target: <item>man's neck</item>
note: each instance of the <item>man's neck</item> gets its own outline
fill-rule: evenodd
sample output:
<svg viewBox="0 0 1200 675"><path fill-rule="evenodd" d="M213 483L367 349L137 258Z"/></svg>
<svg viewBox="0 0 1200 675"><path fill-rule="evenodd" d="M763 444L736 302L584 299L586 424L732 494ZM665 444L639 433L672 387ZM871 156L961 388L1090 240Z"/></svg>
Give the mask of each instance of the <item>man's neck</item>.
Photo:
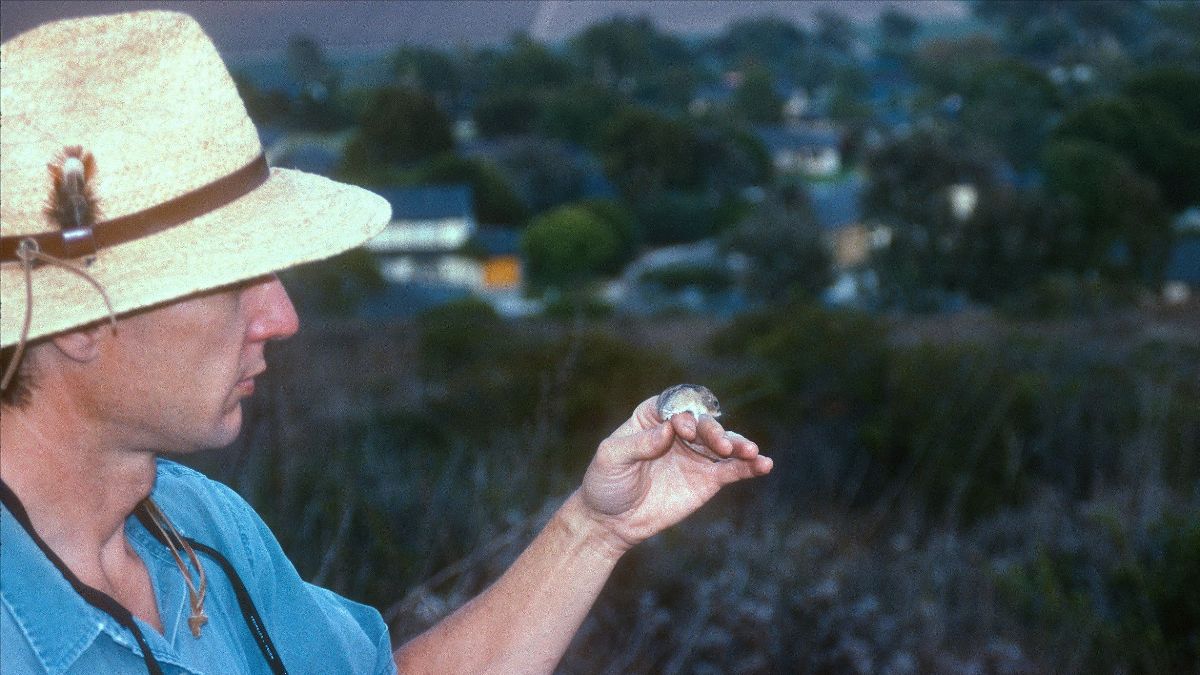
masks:
<svg viewBox="0 0 1200 675"><path fill-rule="evenodd" d="M102 560L125 554L124 522L140 502L149 495L155 480L155 460L152 452L130 452L107 443L67 407L56 409L51 406L33 404L21 409L5 407L0 418L0 476L21 501L38 535L81 577L89 576L103 566Z"/></svg>

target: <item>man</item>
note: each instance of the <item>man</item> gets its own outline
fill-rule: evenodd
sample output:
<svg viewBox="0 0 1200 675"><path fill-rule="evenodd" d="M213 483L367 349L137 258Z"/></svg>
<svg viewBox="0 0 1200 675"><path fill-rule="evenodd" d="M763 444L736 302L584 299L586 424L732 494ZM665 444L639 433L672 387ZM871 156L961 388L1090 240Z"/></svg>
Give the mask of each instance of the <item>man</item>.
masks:
<svg viewBox="0 0 1200 675"><path fill-rule="evenodd" d="M679 414L664 423L649 398L599 448L579 487L507 572L479 597L392 654L386 628L377 611L303 582L254 511L231 490L158 455L184 454L232 442L241 427L241 403L265 368L264 345L297 332L298 319L275 271L345 251L377 233L390 218L386 202L369 192L304 173L266 168L256 133L214 48L194 21L179 13L147 12L63 21L37 28L2 45L0 279L5 378L0 436L0 671L17 673L172 672L240 673L278 672L551 672L622 553L694 511L727 483L769 472L771 463L751 441L725 430L709 415ZM684 445L699 443L726 459L713 463Z"/></svg>

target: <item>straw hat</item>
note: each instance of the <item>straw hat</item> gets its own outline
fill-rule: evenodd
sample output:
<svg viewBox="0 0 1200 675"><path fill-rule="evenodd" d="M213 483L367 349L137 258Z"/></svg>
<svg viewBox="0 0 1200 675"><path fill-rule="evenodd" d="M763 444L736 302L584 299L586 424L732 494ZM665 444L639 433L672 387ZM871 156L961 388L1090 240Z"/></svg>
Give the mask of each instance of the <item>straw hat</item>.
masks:
<svg viewBox="0 0 1200 675"><path fill-rule="evenodd" d="M298 171L266 168L259 139L230 76L211 41L191 17L177 13L152 11L68 20L44 25L0 45L0 264L0 347L19 341L26 312L26 265L16 253L24 239L36 238L39 251L71 261L106 291L117 315L336 254L377 235L391 217L387 200L362 189ZM32 318L28 340L78 327L108 317L104 299L88 278L60 264L31 265ZM67 229L48 212L56 171L62 174L73 151L76 167L87 165L87 190L96 200L95 226Z"/></svg>

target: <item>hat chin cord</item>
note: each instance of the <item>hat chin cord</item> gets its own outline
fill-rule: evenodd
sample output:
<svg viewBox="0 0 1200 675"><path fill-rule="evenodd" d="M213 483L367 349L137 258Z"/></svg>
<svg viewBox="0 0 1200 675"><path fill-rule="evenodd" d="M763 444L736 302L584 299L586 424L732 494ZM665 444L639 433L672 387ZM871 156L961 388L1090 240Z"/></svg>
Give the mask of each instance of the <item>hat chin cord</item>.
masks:
<svg viewBox="0 0 1200 675"><path fill-rule="evenodd" d="M166 543L174 558L187 586L192 611L188 621L189 627L194 637L199 638L201 634L201 628L209 621L203 607L207 589L207 578L203 567L187 540L178 532L173 524L151 498L147 497L142 504L161 537ZM194 582L183 555L196 571L198 583Z"/></svg>
<svg viewBox="0 0 1200 675"><path fill-rule="evenodd" d="M36 240L29 238L21 240L17 250L17 256L22 262L26 295L25 311L21 333L12 358L0 382L0 391L6 390L19 365L27 342L32 319L33 302L32 273L34 263L39 261L62 268L83 277L98 291L105 303L113 334L116 335L116 316L108 294L103 285L83 268L69 261L42 252Z"/></svg>

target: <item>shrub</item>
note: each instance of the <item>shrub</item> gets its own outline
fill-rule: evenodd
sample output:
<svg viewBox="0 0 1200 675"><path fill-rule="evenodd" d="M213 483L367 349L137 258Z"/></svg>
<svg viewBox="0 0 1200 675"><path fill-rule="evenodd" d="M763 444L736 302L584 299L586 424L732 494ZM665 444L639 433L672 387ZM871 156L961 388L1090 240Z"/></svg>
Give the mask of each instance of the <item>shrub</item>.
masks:
<svg viewBox="0 0 1200 675"><path fill-rule="evenodd" d="M1195 631L1200 622L1200 513L1168 515L1142 533L1128 531L1117 519L1083 524L1093 541L1086 545L1103 549L1104 554L1045 541L1035 558L1000 574L1001 598L1029 621L1036 642L1048 652L1075 651L1079 667L1086 672L1126 672L1141 673L1194 672L1200 664L1200 638Z"/></svg>
<svg viewBox="0 0 1200 675"><path fill-rule="evenodd" d="M825 309L818 306L800 304L746 314L715 336L712 347L720 356L744 358L753 366L753 375L742 390L731 392L729 397L752 418L799 421L817 414L858 409L875 402L882 387L886 352L884 327L868 315L850 311Z"/></svg>

